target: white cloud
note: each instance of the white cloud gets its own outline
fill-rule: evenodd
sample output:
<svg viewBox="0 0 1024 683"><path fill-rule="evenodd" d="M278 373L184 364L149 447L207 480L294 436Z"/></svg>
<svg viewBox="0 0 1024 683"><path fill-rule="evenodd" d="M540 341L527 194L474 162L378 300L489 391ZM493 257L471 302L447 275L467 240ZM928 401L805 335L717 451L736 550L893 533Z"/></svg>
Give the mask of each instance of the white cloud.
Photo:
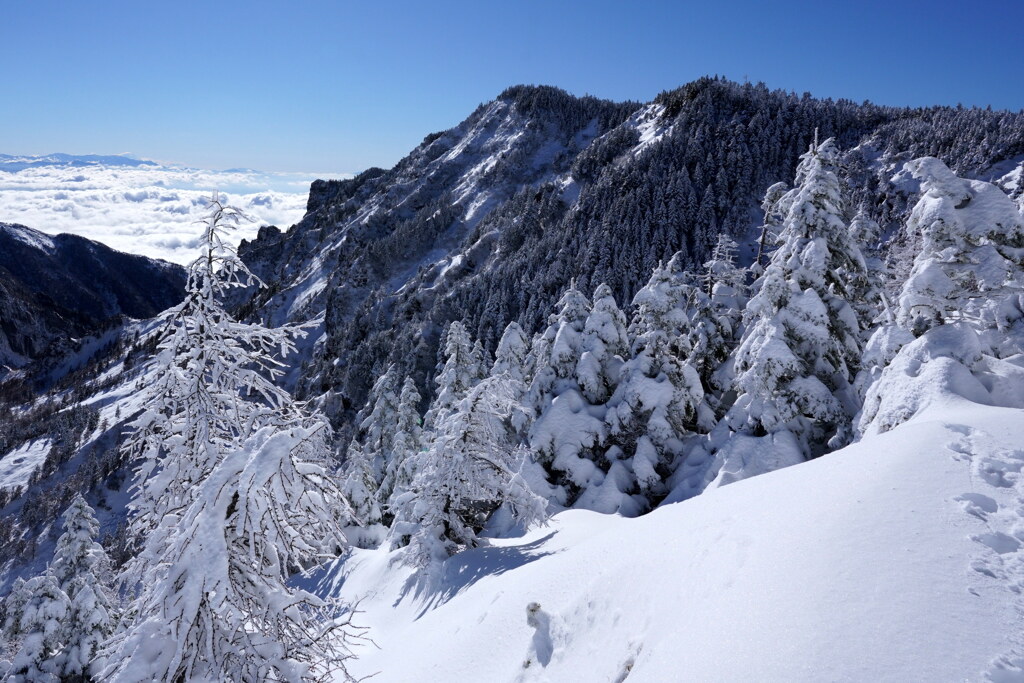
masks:
<svg viewBox="0 0 1024 683"><path fill-rule="evenodd" d="M216 189L230 204L240 207L257 220L253 223L242 225L236 234L238 240L254 237L261 225L273 224L285 230L304 215L309 185L316 177L347 177L345 173L332 175L265 173L248 170L213 171L161 165L124 166L113 165L78 166L64 164L35 166L15 171L0 169L0 222L19 223L47 233L73 233L102 242L116 249L185 264L196 256L197 239L202 229L196 222L204 216L204 200Z"/></svg>

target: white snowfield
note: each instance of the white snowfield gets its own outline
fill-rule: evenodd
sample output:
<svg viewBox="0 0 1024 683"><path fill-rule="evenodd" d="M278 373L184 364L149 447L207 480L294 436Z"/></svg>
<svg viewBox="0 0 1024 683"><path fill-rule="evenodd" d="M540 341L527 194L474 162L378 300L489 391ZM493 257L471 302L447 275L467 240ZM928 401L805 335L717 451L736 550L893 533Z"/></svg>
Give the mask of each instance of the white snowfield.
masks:
<svg viewBox="0 0 1024 683"><path fill-rule="evenodd" d="M925 410L908 423L811 462L738 482L632 520L584 511L567 511L522 538L493 541L493 546L460 553L444 563L442 578L431 584L411 580L411 571L385 550L361 551L331 570L320 589L359 603L360 618L378 647L362 647L349 668L356 676L377 673L373 681L511 682L828 681L1018 681L1024 661L1024 553L1021 548L1024 531L1024 411L953 400Z"/></svg>

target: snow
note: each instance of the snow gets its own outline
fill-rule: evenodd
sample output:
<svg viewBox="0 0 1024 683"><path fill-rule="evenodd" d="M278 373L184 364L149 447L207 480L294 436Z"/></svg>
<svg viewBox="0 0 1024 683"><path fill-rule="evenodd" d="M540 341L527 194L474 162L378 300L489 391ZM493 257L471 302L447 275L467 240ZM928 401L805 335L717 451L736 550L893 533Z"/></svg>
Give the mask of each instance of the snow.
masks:
<svg viewBox="0 0 1024 683"><path fill-rule="evenodd" d="M32 247L45 251L51 251L55 249L55 242L45 234L35 230L19 225L0 223L0 229L9 234L16 239Z"/></svg>
<svg viewBox="0 0 1024 683"><path fill-rule="evenodd" d="M634 154L638 155L644 150L672 132L675 123L674 119L667 120L662 117L665 109L664 105L654 104L643 108L631 117L629 124L634 126L639 134L639 143L634 149Z"/></svg>
<svg viewBox="0 0 1024 683"><path fill-rule="evenodd" d="M378 647L364 647L350 668L355 675L377 674L374 681L596 681L743 680L835 681L978 680L988 670L995 680L1011 680L1013 658L1021 655L1020 588L1023 576L1019 511L1024 492L1019 473L1023 461L1024 415L1021 410L952 403L946 412L938 411L814 461L735 483L633 520L572 509L519 539L493 541L493 547L466 551L446 561L438 582L418 581L385 550L359 551L326 574L320 590L359 602L360 618Z"/></svg>
<svg viewBox="0 0 1024 683"><path fill-rule="evenodd" d="M24 487L28 482L33 472L42 464L50 450L51 442L47 439L38 439L24 444L14 449L0 460L0 489L11 489L17 487Z"/></svg>

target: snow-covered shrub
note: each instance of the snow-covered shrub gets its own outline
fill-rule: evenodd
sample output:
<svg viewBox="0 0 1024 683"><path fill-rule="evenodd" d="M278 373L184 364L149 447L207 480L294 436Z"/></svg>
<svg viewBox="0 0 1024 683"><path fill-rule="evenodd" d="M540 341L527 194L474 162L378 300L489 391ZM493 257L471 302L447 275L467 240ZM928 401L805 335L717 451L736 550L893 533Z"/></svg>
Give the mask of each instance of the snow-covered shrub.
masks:
<svg viewBox="0 0 1024 683"><path fill-rule="evenodd" d="M919 181L922 194L908 220L907 231L922 234L922 246L900 295L897 315L900 325L918 335L933 325L963 319L978 329L990 330L989 341L1001 356L1022 352L1020 329L1024 315L1024 222L1013 201L994 184L957 178L939 159L927 157L908 162L903 172Z"/></svg>
<svg viewBox="0 0 1024 683"><path fill-rule="evenodd" d="M995 357L975 327L963 322L956 322L932 327L902 347L868 392L858 425L858 432L864 435L886 432L931 408L947 408L963 401L1008 407L1024 408L1024 356L1019 355L1005 360Z"/></svg>

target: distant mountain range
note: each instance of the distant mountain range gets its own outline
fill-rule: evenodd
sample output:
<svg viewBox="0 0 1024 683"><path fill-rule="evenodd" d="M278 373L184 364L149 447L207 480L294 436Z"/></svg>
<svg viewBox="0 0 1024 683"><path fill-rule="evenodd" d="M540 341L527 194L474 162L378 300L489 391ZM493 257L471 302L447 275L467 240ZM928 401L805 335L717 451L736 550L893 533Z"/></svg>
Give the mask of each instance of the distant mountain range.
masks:
<svg viewBox="0 0 1024 683"><path fill-rule="evenodd" d="M129 155L74 155L59 153L47 154L49 155L32 156L0 154L0 171L16 172L29 168L52 166L75 167L104 166L137 167L144 166L157 166L156 162L136 158Z"/></svg>

